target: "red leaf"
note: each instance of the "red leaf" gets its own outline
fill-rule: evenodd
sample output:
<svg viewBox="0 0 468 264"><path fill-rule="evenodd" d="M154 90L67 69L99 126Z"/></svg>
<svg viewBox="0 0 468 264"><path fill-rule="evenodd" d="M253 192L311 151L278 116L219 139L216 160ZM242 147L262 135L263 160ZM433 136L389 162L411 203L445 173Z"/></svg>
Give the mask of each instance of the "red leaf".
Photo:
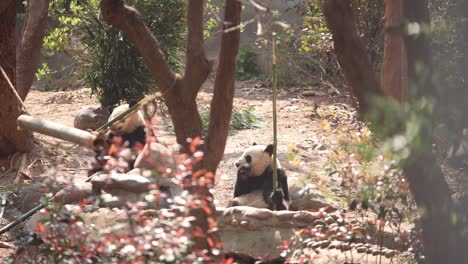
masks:
<svg viewBox="0 0 468 264"><path fill-rule="evenodd" d="M208 237L207 236L207 240L206 238L208 245L212 248L213 247L215 243L213 242L212 238Z"/></svg>

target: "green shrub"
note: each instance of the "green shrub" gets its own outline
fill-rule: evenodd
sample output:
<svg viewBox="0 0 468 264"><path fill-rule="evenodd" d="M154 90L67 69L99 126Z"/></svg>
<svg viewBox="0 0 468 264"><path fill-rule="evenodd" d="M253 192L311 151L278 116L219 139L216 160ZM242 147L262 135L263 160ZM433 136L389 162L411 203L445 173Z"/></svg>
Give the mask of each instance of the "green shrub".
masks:
<svg viewBox="0 0 468 264"><path fill-rule="evenodd" d="M254 115L253 111L253 107L247 107L242 109L233 108L229 129L229 135L235 134L235 133L240 130L258 128L261 121L262 120ZM200 116L202 123L202 129L204 134L206 135L208 130L209 122L210 119L209 114L209 108L203 106L199 108ZM171 122L166 128L167 131L171 132L175 131L174 130Z"/></svg>
<svg viewBox="0 0 468 264"><path fill-rule="evenodd" d="M249 80L257 78L259 75L259 69L256 60L256 54L252 49L246 48L241 48L240 50L239 48L239 53L237 59L237 79L240 80Z"/></svg>
<svg viewBox="0 0 468 264"><path fill-rule="evenodd" d="M122 100L141 99L147 93L155 91L155 83L152 75L148 70L138 51L129 38L123 33L99 20L99 1L93 0L85 7L82 13L82 22L80 26L82 34L82 42L85 47L85 54L83 58L82 76L103 105L113 105ZM127 4L136 8L142 15L148 27L158 39L162 49L169 63L177 70L182 66L181 58L185 41L185 11L186 1L180 0L128 0Z"/></svg>

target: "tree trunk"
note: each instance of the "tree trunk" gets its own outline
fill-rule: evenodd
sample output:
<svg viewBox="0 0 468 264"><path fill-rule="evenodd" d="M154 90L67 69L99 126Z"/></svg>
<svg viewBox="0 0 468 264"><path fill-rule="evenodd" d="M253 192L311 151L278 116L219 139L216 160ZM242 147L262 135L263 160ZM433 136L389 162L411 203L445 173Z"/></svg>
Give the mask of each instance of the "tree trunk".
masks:
<svg viewBox="0 0 468 264"><path fill-rule="evenodd" d="M329 28L333 36L334 46L334 50L344 74L353 94L357 98L358 104L358 113L360 118L363 119L365 114L369 113L373 97L381 94L378 81L377 80L367 51L359 36L356 28L355 17L351 5L352 0L325 0L323 7L323 11Z"/></svg>
<svg viewBox="0 0 468 264"><path fill-rule="evenodd" d="M425 255L428 263L465 263L468 259L468 242L463 237L461 223L453 220L454 215L460 219L461 215L456 214L447 182L432 152L432 117L428 117L428 125L422 129L419 135L422 144L422 148L412 155L412 159L403 168L418 206L424 210L422 217L423 238ZM432 65L430 43L427 32L419 32L419 34L411 35L405 35L405 39L408 61L409 94L414 95L417 99L424 98L434 99L434 87L432 81ZM417 23L423 27L430 25L429 9L427 0L413 0L403 2L403 14L408 23Z"/></svg>
<svg viewBox="0 0 468 264"><path fill-rule="evenodd" d="M210 171L216 171L218 164L222 159L224 154L225 146L227 140L233 105L233 101L235 88L236 66L236 60L239 46L240 34L240 29L227 32L223 32L221 40L221 46L219 54L219 66L216 73L216 77L214 87L214 93L210 111L210 122L205 153L209 153L203 161L204 167ZM225 14L223 30L238 26L240 23L242 6L238 0L227 0L225 8Z"/></svg>
<svg viewBox="0 0 468 264"><path fill-rule="evenodd" d="M100 5L103 19L110 24L126 33L135 45L155 78L172 118L177 141L181 145L184 152L190 153L190 143L186 140L198 137L203 138L201 121L196 102L197 94L211 71L213 63L206 58L203 35L203 20L204 0L188 0L187 19L188 30L187 39L187 48L185 73L182 78L172 70L164 57L157 40L148 29L138 11L130 7L124 5L122 0L102 0ZM233 103L237 51L239 46L240 29L222 33L220 57L214 88L214 95L211 103L210 122L208 135L205 139L206 144L201 146L204 153L204 160L195 166L194 171L201 170L213 173L204 175L213 184L200 186L195 183L199 178L192 179L192 174L186 178L186 188L192 196L191 200L198 201L200 206L190 209L190 214L196 218L191 224L196 233L194 250L215 258L220 255L212 254L214 249L218 249L222 247L218 232L216 232L215 209L209 188L214 185L214 174L219 163L222 159L227 138ZM226 0L224 29L240 25L241 3L237 0Z"/></svg>
<svg viewBox="0 0 468 264"><path fill-rule="evenodd" d="M173 122L175 132L178 144L182 146L184 151L188 152L188 138L202 137L202 130L201 121L195 101L197 93L200 87L190 84L184 79L173 71L167 62L161 49L158 41L147 27L142 17L136 9L124 5L122 0L102 0L100 5L103 18L106 22L126 33L138 49L143 59L152 73L161 92L164 98ZM198 54L192 51L190 54L196 55L205 54L198 49ZM189 80L201 85L205 80L199 81ZM195 34L188 33L189 42ZM196 63L197 60L187 59L187 62ZM193 2L199 2L203 5L203 0L198 0ZM207 77L210 69L208 69L208 74L203 74ZM191 65L190 68L196 68Z"/></svg>
<svg viewBox="0 0 468 264"><path fill-rule="evenodd" d="M427 263L462 263L468 259L467 252L468 245L461 237L461 232L453 224L452 217L455 212L446 181L432 153L431 146L432 140L430 116L426 121L425 126L421 127L419 137L422 147L414 150L411 156L402 167L409 183L417 204L423 211L422 221L424 249ZM361 116L374 110L368 100L374 95L379 94L375 89L376 85L375 77L371 74L370 63L368 63L367 56L364 45L360 42L354 24L352 9L348 0L327 0L324 4L324 13L333 36L336 53L346 77L359 102ZM405 37L405 46L407 53L409 89L409 95L419 98L432 96L430 49L426 37L420 35L416 37ZM405 17L411 21L428 24L429 20L427 4L425 0L403 1ZM383 78L392 81L397 85L404 79L395 75L388 78L384 75L389 71L383 71ZM387 67L397 67L397 72L401 71L401 64L388 62ZM420 66L416 71L416 65L425 65L424 71L420 71ZM386 126L381 119L380 123L375 125ZM402 57L397 54L397 59Z"/></svg>
<svg viewBox="0 0 468 264"><path fill-rule="evenodd" d="M16 120L20 113L20 107L14 94L4 77L0 74L0 118L1 122L0 129L0 156L8 155L17 152L29 152L32 148L33 138L30 132L23 130L18 130ZM15 31L16 15L16 0L1 0L0 5L0 64L3 68L11 81L15 83L16 51Z"/></svg>
<svg viewBox="0 0 468 264"><path fill-rule="evenodd" d="M381 75L380 82L383 93L385 96L393 98L398 101L406 101L408 96L407 91L407 69L406 54L403 39L402 5L402 0L385 0L385 25L384 56L381 69Z"/></svg>
<svg viewBox="0 0 468 264"><path fill-rule="evenodd" d="M29 0L27 3L27 9L20 42L17 51L17 55L16 59L17 63L16 74L16 88L23 101L24 101L30 89L34 79L36 71L39 65L41 48L43 44L43 38L47 25L49 0Z"/></svg>

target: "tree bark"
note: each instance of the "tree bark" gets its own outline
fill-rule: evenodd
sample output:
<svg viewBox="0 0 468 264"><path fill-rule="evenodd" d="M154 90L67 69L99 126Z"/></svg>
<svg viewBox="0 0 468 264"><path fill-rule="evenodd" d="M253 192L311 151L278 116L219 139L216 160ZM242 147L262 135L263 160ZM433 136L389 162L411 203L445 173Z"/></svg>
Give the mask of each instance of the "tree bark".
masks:
<svg viewBox="0 0 468 264"><path fill-rule="evenodd" d="M199 88L185 81L177 74L173 70L167 62L158 41L147 27L142 17L136 9L123 5L123 0L101 0L100 6L104 21L121 30L128 35L139 51L143 59L152 73L161 92L164 98L173 122L175 132L178 144L182 145L183 151L188 152L188 138L202 137L202 132L201 119L199 115L195 99ZM198 59L187 59L196 63L204 52L197 55L192 53ZM196 33L191 33L189 41L193 40L192 34L196 36ZM205 80L197 82L201 85Z"/></svg>
<svg viewBox="0 0 468 264"><path fill-rule="evenodd" d="M411 157L403 164L403 170L419 208L423 209L422 222L424 250L427 263L462 263L468 259L467 252L468 244L463 239L459 228L454 225L452 218L455 212L446 181L436 161L431 149L432 139L431 117L425 117L424 124L420 129L419 139L421 147L417 149L413 149ZM337 56L346 78L359 101L361 115L365 115L371 111L377 111L369 101L371 97L380 93L374 89L378 87L367 59L362 59L367 57L364 46L359 40L354 24L352 9L348 0L327 0L324 4L324 13L332 33ZM409 95L419 98L432 98L433 88L431 81L431 71L430 48L426 36L419 35L406 37L404 42L407 53L407 71L409 83ZM414 0L410 1L403 1L404 17L412 22L429 24L428 6L426 0ZM384 75L389 71L382 71L384 79L397 85L404 79L395 75L388 78ZM400 64L388 62L387 67L394 67L403 74ZM385 126L384 120L380 120L379 126ZM396 93L397 97L401 98L401 94ZM421 65L425 66L421 72Z"/></svg>
<svg viewBox="0 0 468 264"><path fill-rule="evenodd" d="M219 54L219 65L217 69L214 87L214 93L210 111L210 120L206 148L205 152L210 154L205 157L203 162L206 169L215 172L218 164L222 160L227 139L232 112L235 87L236 67L236 60L239 46L240 34L240 28L229 32L224 32L227 29L239 26L241 17L241 5L239 1L235 0L227 0L225 6L225 14L221 42L221 46Z"/></svg>
<svg viewBox="0 0 468 264"><path fill-rule="evenodd" d="M384 95L401 102L407 100L408 95L407 90L407 70L406 53L404 45L403 36L402 7L402 0L385 0L385 24L384 57L382 62L380 83Z"/></svg>
<svg viewBox="0 0 468 264"><path fill-rule="evenodd" d="M334 46L334 50L344 74L353 94L357 98L358 104L358 113L360 118L363 119L365 114L370 112L372 98L381 94L378 81L377 81L368 53L357 32L355 18L351 4L352 0L326 0L323 5L323 11L329 28L333 36Z"/></svg>
<svg viewBox="0 0 468 264"><path fill-rule="evenodd" d="M212 69L213 61L208 60L205 52L203 31L204 5L203 0L188 0L187 15L187 25L191 25L188 27L187 42L186 63L184 79L184 85L194 87L189 89L191 98L196 98L198 92L202 85L208 77Z"/></svg>
<svg viewBox="0 0 468 264"><path fill-rule="evenodd" d="M27 131L17 129L16 120L20 113L20 108L13 92L4 77L0 74L0 118L1 122L0 129L0 156L8 155L17 152L29 152L32 148L33 139L31 133ZM13 83L15 82L16 54L15 28L16 18L16 0L1 0L0 5L0 63L9 78Z"/></svg>
<svg viewBox="0 0 468 264"><path fill-rule="evenodd" d="M421 218L423 231L424 252L428 263L466 263L468 256L468 241L463 236L461 222L454 223L452 216L456 215L460 220L462 215L457 215L450 193L448 185L432 151L432 117L428 117L428 124L420 130L419 136L423 147L414 153L411 160L403 168L415 198L418 207L423 209L424 213ZM418 99L423 98L434 99L434 87L432 81L432 64L430 44L427 32L422 31L418 34L412 35L406 34L404 39L407 52L408 66L409 94ZM417 23L423 28L430 25L429 9L427 0L403 1L403 13L407 23Z"/></svg>
<svg viewBox="0 0 468 264"><path fill-rule="evenodd" d="M100 5L104 20L128 35L137 48L156 80L172 118L177 141L181 145L184 152L190 153L188 138L202 137L202 125L196 102L197 94L211 71L213 63L207 59L204 46L203 31L203 20L204 0L188 0L187 19L188 30L187 39L187 48L185 73L183 77L178 76L171 68L164 57L157 40L148 29L138 11L123 4L123 0L102 0ZM203 161L195 166L193 171L202 170L208 171L214 174L219 163L222 159L227 138L233 102L237 51L239 46L240 29L222 33L221 42L220 60L214 87L214 93L211 106L209 131L206 140L206 144L201 147L205 155ZM186 187L193 199L201 204L190 209L190 214L196 218L191 225L196 232L194 250L215 258L220 257L211 250L222 248L214 217L215 208L207 185L202 186L196 185L197 177L193 178L190 174L186 179ZM241 3L236 0L227 0L225 6L225 20L224 29L240 25ZM214 176L209 179L214 185Z"/></svg>
<svg viewBox="0 0 468 264"><path fill-rule="evenodd" d="M27 2L27 10L20 42L17 50L17 54L16 58L17 62L16 75L16 88L23 102L29 92L35 76L35 74L40 62L40 53L43 42L43 38L47 25L49 0L31 0Z"/></svg>

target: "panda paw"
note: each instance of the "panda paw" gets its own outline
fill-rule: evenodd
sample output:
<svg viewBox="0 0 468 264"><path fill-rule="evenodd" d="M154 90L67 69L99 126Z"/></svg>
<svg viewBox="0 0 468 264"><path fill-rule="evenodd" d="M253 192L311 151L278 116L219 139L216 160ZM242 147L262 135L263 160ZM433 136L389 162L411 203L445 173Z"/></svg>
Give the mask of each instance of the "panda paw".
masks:
<svg viewBox="0 0 468 264"><path fill-rule="evenodd" d="M272 205L274 205L275 210L289 210L289 206L287 204L284 199L284 196L282 191L274 191L271 196L270 199Z"/></svg>

